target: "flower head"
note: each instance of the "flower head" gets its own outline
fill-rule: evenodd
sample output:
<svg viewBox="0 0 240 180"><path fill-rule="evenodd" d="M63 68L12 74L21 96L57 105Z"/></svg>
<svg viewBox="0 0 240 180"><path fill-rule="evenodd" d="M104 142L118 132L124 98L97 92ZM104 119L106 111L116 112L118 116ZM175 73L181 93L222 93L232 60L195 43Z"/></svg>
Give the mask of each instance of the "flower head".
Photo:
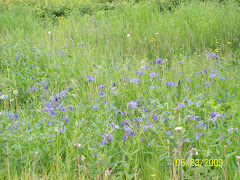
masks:
<svg viewBox="0 0 240 180"><path fill-rule="evenodd" d="M171 87L175 84L171 81L168 81L167 84L170 88Z"/></svg>
<svg viewBox="0 0 240 180"><path fill-rule="evenodd" d="M76 144L74 145L78 148L81 148L81 144Z"/></svg>
<svg viewBox="0 0 240 180"><path fill-rule="evenodd" d="M15 90L14 89L13 94L17 95L18 94L18 90Z"/></svg>
<svg viewBox="0 0 240 180"><path fill-rule="evenodd" d="M179 132L180 134L183 128L181 127L176 127L175 130Z"/></svg>
<svg viewBox="0 0 240 180"><path fill-rule="evenodd" d="M236 156L237 162L239 162L240 160L240 156Z"/></svg>
<svg viewBox="0 0 240 180"><path fill-rule="evenodd" d="M88 79L88 81L95 81L95 78L90 76L86 76Z"/></svg>
<svg viewBox="0 0 240 180"><path fill-rule="evenodd" d="M81 159L84 163L85 158L82 154L81 157Z"/></svg>
<svg viewBox="0 0 240 180"><path fill-rule="evenodd" d="M151 74L150 72L150 77L153 78L157 76L157 73L153 72Z"/></svg>
<svg viewBox="0 0 240 180"><path fill-rule="evenodd" d="M191 157L193 155L198 155L198 150L195 148L191 148L190 153Z"/></svg>
<svg viewBox="0 0 240 180"><path fill-rule="evenodd" d="M164 60L161 58L159 58L155 60L155 63L160 64L162 64L160 63Z"/></svg>
<svg viewBox="0 0 240 180"><path fill-rule="evenodd" d="M107 168L107 170L105 172L105 176L108 177L112 174L111 168Z"/></svg>
<svg viewBox="0 0 240 180"><path fill-rule="evenodd" d="M185 108L185 104L183 103L181 103L177 105L179 106L177 107L181 108Z"/></svg>
<svg viewBox="0 0 240 180"><path fill-rule="evenodd" d="M137 107L137 103L134 101L129 102L127 104L127 108L130 107L134 109Z"/></svg>

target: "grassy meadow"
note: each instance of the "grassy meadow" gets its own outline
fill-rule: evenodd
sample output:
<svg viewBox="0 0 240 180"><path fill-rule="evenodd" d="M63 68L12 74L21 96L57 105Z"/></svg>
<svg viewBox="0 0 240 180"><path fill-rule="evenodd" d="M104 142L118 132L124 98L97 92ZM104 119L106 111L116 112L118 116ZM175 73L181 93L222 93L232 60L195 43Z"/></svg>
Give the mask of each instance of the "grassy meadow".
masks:
<svg viewBox="0 0 240 180"><path fill-rule="evenodd" d="M240 5L238 1L163 0L107 1L48 0L44 1L30 0L0 0L0 180L31 179L35 180L42 179L120 180L125 179L144 180L193 179L240 180L240 135L238 131L240 124Z"/></svg>

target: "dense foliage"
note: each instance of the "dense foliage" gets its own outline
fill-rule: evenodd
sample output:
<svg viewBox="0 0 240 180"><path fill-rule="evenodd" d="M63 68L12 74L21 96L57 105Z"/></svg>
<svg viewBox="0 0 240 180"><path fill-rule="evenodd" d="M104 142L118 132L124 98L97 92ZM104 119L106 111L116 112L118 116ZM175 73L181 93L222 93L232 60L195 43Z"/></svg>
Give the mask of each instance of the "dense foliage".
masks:
<svg viewBox="0 0 240 180"><path fill-rule="evenodd" d="M47 178L52 179L110 179L180 179L182 175L187 179L239 179L240 139L239 129L240 89L239 63L240 9L238 1L162 1L158 0L148 1L59 1L53 0L40 1L1 1L0 24L0 179L33 179ZM203 163L212 159L214 164ZM183 166L178 166L179 158ZM204 164L198 164L197 159Z"/></svg>

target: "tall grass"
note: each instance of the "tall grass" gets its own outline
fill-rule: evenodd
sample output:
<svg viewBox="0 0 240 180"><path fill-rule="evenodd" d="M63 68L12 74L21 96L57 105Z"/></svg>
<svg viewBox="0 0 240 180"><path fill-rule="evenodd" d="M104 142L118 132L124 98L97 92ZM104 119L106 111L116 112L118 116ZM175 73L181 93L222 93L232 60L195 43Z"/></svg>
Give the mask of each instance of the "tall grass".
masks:
<svg viewBox="0 0 240 180"><path fill-rule="evenodd" d="M176 167L174 155L179 159L179 150L186 161L191 157L190 146L198 149L198 155L192 155L196 159L223 159L223 166L193 167L187 165L183 167L184 177L189 179L198 177L216 179L239 179L236 157L239 153L239 134L236 128L239 128L239 66L240 8L236 2L200 2L196 1L182 3L170 10L164 9L158 1L136 3L115 1L111 4L112 10L96 10L91 14L82 14L76 6L69 16L39 18L29 6L21 3L2 7L0 15L0 98L0 123L0 178L22 179L46 177L53 179L86 179L104 178L121 179L167 179L181 176L181 168L177 166L177 172L170 174L169 167ZM181 135L173 129L179 126L183 127ZM130 103L135 100L137 107ZM82 148L75 148L80 143ZM215 53L210 58L209 53ZM179 141L183 142L179 148Z"/></svg>

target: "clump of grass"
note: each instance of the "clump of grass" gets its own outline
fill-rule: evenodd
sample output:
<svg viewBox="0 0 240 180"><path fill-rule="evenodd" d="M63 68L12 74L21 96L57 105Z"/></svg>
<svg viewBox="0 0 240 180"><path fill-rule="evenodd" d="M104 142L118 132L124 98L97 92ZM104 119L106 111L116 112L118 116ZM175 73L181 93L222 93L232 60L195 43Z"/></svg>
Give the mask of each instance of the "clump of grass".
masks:
<svg viewBox="0 0 240 180"><path fill-rule="evenodd" d="M15 4L0 12L0 37L1 41L0 54L0 104L2 108L0 112L0 140L2 156L0 160L0 177L17 178L21 174L26 178L39 177L65 179L110 179L145 179L154 178L158 179L181 178L215 177L233 179L237 177L238 163L234 157L239 151L239 112L239 79L238 75L239 63L239 15L240 9L235 2L222 3L193 1L179 4L171 11L157 7L155 2L146 3L114 2L110 5L114 7L112 11L95 10L92 15L88 14L83 15L75 9L68 17L63 16L56 18L57 23L34 16L31 7L21 4ZM183 164L189 158L196 160L191 167L177 167L178 151ZM197 166L197 160L214 160L211 166ZM80 166L79 149L71 142L81 142L82 166ZM184 129L180 137L174 128L179 126ZM39 158L41 166L35 166L36 158ZM39 152L38 156L32 157L33 152ZM11 147L8 143L5 139L11 139ZM196 148L199 153L192 153Z"/></svg>

